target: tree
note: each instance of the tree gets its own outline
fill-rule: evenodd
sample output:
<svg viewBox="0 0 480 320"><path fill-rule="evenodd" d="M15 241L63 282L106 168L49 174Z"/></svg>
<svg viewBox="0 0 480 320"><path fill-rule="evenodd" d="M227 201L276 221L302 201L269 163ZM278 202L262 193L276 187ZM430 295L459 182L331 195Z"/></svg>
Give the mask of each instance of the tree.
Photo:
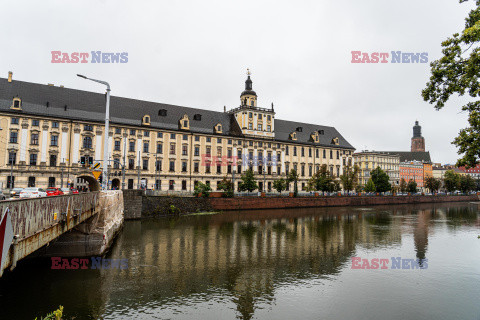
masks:
<svg viewBox="0 0 480 320"><path fill-rule="evenodd" d="M399 185L400 191L401 193L405 193L407 190L407 183L403 177L400 181L400 187Z"/></svg>
<svg viewBox="0 0 480 320"><path fill-rule="evenodd" d="M464 193L466 193L475 189L476 185L476 184L473 178L469 175L461 175L459 181L459 189Z"/></svg>
<svg viewBox="0 0 480 320"><path fill-rule="evenodd" d="M194 195L197 196L202 195L202 197L208 197L210 193L211 189L212 188L208 185L201 182L198 182L194 189Z"/></svg>
<svg viewBox="0 0 480 320"><path fill-rule="evenodd" d="M375 184L374 183L372 179L373 178L369 178L369 179L366 184L364 190L365 188L365 192L375 192L376 190Z"/></svg>
<svg viewBox="0 0 480 320"><path fill-rule="evenodd" d="M251 169L247 169L241 176L241 182L239 188L240 191L246 191L251 192L258 189L258 186L255 180L253 170Z"/></svg>
<svg viewBox="0 0 480 320"><path fill-rule="evenodd" d="M224 191L223 196L226 197L233 197L234 195L234 186L232 180L227 178L228 177L224 177L222 181L220 181L218 188L219 190L223 190Z"/></svg>
<svg viewBox="0 0 480 320"><path fill-rule="evenodd" d="M281 178L279 179L274 181L273 186L273 187L276 191L280 193L285 190L286 190L286 183L285 179Z"/></svg>
<svg viewBox="0 0 480 320"><path fill-rule="evenodd" d="M432 177L428 177L425 181L425 187L427 188L432 192L438 192L438 190L440 187L441 181Z"/></svg>
<svg viewBox="0 0 480 320"><path fill-rule="evenodd" d="M407 185L407 191L411 193L417 193L417 184L414 180L410 179Z"/></svg>
<svg viewBox="0 0 480 320"><path fill-rule="evenodd" d="M389 181L389 176L379 167L377 167L377 168L371 171L371 178L376 188L376 192L386 192L391 190L391 185Z"/></svg>
<svg viewBox="0 0 480 320"><path fill-rule="evenodd" d="M444 175L444 180L445 188L446 188L448 192L453 192L458 189L459 189L460 179L460 175L456 173L452 170L447 170Z"/></svg>
<svg viewBox="0 0 480 320"><path fill-rule="evenodd" d="M456 33L441 43L443 56L431 63L431 78L422 91L423 99L433 105L436 110L441 110L453 94L463 95L468 94L472 100L462 106L462 110L468 112L468 127L461 130L452 143L458 147L458 154L462 156L457 162L457 166L473 167L478 163L480 156L480 146L479 142L480 128L480 84L478 80L480 73L479 63L480 59L480 1L477 0L475 8L471 10L465 20L465 28L460 33ZM461 3L468 0L460 0Z"/></svg>
<svg viewBox="0 0 480 320"><path fill-rule="evenodd" d="M294 196L295 198L298 194L298 180L299 176L296 170L294 169L292 169L288 174L287 181L289 182L293 182L294 184Z"/></svg>
<svg viewBox="0 0 480 320"><path fill-rule="evenodd" d="M344 190L348 191L355 190L355 189L358 184L358 177L359 169L358 165L355 165L352 169L349 165L344 170L344 174L340 176L340 179L342 183L343 187Z"/></svg>

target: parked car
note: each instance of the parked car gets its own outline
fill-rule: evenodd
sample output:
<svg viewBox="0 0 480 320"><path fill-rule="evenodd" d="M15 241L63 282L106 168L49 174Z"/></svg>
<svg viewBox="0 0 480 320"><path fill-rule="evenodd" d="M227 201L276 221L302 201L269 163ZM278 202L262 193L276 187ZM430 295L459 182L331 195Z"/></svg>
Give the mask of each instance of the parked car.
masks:
<svg viewBox="0 0 480 320"><path fill-rule="evenodd" d="M62 190L59 188L55 188L55 187L53 188L47 188L46 192L47 194L47 196L55 196L62 195L64 194Z"/></svg>
<svg viewBox="0 0 480 320"><path fill-rule="evenodd" d="M20 198L29 198L46 197L47 195L46 191L44 189L40 188L32 187L31 187L23 189L20 193Z"/></svg>
<svg viewBox="0 0 480 320"><path fill-rule="evenodd" d="M79 194L79 191L76 189L72 189L70 190L71 194Z"/></svg>
<svg viewBox="0 0 480 320"><path fill-rule="evenodd" d="M0 202L2 200L6 200L6 197L2 190L0 190Z"/></svg>
<svg viewBox="0 0 480 320"><path fill-rule="evenodd" d="M68 188L61 188L61 191L64 192L62 193L66 195L70 194L70 189Z"/></svg>
<svg viewBox="0 0 480 320"><path fill-rule="evenodd" d="M15 198L19 198L20 194L20 192L24 189L22 188L13 188L10 192L10 197Z"/></svg>

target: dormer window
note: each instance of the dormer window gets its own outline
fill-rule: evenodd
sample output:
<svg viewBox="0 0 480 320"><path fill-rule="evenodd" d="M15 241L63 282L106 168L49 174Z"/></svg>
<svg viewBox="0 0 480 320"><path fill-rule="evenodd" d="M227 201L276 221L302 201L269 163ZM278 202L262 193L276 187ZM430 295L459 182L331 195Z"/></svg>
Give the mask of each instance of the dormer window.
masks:
<svg viewBox="0 0 480 320"><path fill-rule="evenodd" d="M324 135L324 130L320 130L317 132L321 135Z"/></svg>
<svg viewBox="0 0 480 320"><path fill-rule="evenodd" d="M303 128L301 127L297 127L296 130L298 132L302 132L303 130Z"/></svg>
<svg viewBox="0 0 480 320"><path fill-rule="evenodd" d="M320 142L319 141L319 136L318 132L313 132L311 135L311 139L316 143Z"/></svg>
<svg viewBox="0 0 480 320"><path fill-rule="evenodd" d="M17 97L16 97L12 99L14 100L13 101L12 104L11 109L21 110L21 99Z"/></svg>
<svg viewBox="0 0 480 320"><path fill-rule="evenodd" d="M167 116L167 110L165 109L160 109L158 113L159 116L163 116L163 117Z"/></svg>
<svg viewBox="0 0 480 320"><path fill-rule="evenodd" d="M296 132L292 132L290 135L290 139L293 140L297 140L297 137Z"/></svg>
<svg viewBox="0 0 480 320"><path fill-rule="evenodd" d="M201 116L202 118L201 114L195 114L193 118L193 119L197 121L201 121Z"/></svg>
<svg viewBox="0 0 480 320"><path fill-rule="evenodd" d="M222 133L222 126L220 123L216 125L214 129L215 131L215 133Z"/></svg>
<svg viewBox="0 0 480 320"><path fill-rule="evenodd" d="M339 138L337 137L335 138L333 138L331 142L331 144L339 145Z"/></svg>
<svg viewBox="0 0 480 320"><path fill-rule="evenodd" d="M189 130L189 119L187 114L183 114L185 115L179 120L179 129L184 130Z"/></svg>
<svg viewBox="0 0 480 320"><path fill-rule="evenodd" d="M150 125L150 117L149 115L145 115L142 119L142 125Z"/></svg>

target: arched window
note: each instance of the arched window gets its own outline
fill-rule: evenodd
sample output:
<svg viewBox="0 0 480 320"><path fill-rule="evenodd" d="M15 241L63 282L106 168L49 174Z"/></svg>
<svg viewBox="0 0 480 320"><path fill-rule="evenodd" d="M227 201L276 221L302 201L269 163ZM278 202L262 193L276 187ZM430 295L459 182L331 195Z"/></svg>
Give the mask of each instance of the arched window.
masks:
<svg viewBox="0 0 480 320"><path fill-rule="evenodd" d="M92 138L90 137L85 137L83 140L83 148L90 149L92 148Z"/></svg>

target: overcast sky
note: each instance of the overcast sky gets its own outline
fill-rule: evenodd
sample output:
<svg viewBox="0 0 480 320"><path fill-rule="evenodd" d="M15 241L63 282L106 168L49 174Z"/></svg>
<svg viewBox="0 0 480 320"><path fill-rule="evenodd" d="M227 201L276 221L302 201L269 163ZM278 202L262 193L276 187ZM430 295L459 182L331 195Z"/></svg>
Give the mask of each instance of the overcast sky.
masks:
<svg viewBox="0 0 480 320"><path fill-rule="evenodd" d="M0 34L3 45L0 54L0 77L6 77L9 70L14 71L14 79L39 83L52 84L104 93L102 86L77 78L75 74L80 73L110 82L113 95L220 111L238 106L240 94L244 86L246 67L252 71L253 89L257 92L259 107L268 107L275 103L276 118L333 126L358 150L409 150L413 123L418 120L434 162L453 163L457 158L456 147L450 144L459 130L467 125L466 114L459 113L462 100L452 100L443 111L437 111L422 99L421 92L429 77L429 64L351 64L351 51L374 52L428 52L429 62L440 57L442 40L463 29L465 16L473 6L473 2L459 4L457 0L414 0L392 1L379 0L309 1L120 1L40 1L0 0L2 19ZM128 64L51 64L51 51L69 52L128 52Z"/></svg>

